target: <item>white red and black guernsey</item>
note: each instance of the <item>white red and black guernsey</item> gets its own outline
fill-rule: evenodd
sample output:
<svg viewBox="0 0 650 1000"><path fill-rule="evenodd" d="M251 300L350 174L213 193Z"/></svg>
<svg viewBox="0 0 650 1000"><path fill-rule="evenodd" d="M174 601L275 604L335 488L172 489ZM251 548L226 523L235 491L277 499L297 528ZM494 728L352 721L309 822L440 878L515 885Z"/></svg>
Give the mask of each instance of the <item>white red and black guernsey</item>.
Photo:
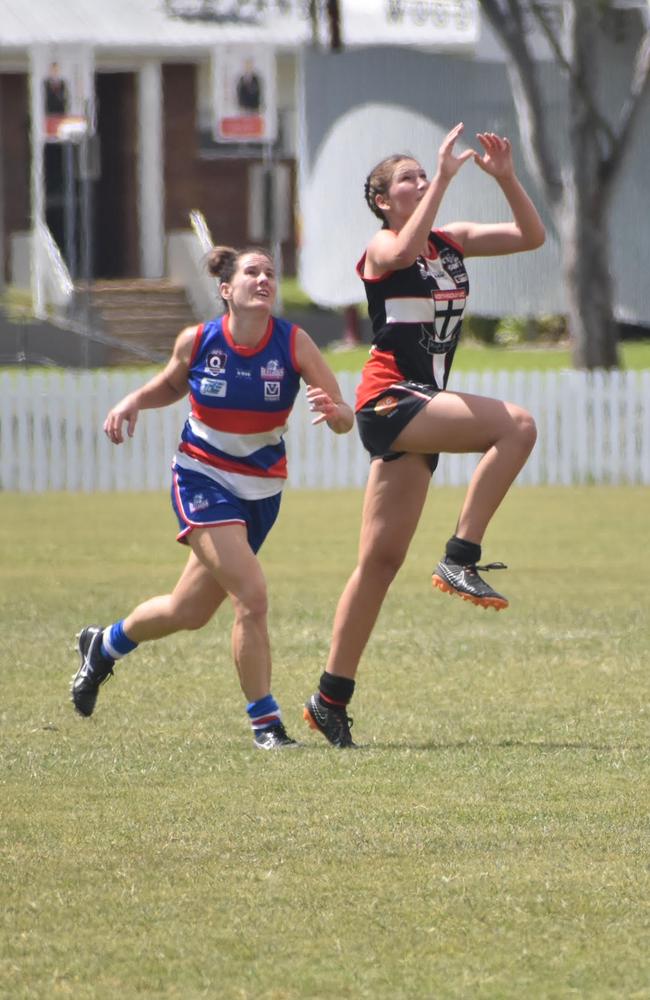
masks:
<svg viewBox="0 0 650 1000"><path fill-rule="evenodd" d="M377 278L364 278L365 253L357 265L357 272L364 282L373 334L370 357L363 370L356 400L357 410L398 382L409 381L441 389L445 388L460 335L464 309L469 292L469 283L461 247L442 230L432 230L429 237L429 253L418 257L410 267L388 272Z"/></svg>
<svg viewBox="0 0 650 1000"><path fill-rule="evenodd" d="M287 475L287 466L284 439L288 418L299 390L300 378L295 353L296 325L282 319L270 318L264 337L255 347L245 347L233 342L227 314L198 327L191 356L188 375L191 408L174 460L174 467L195 471L212 478L237 496L253 500L273 495L281 490Z"/></svg>

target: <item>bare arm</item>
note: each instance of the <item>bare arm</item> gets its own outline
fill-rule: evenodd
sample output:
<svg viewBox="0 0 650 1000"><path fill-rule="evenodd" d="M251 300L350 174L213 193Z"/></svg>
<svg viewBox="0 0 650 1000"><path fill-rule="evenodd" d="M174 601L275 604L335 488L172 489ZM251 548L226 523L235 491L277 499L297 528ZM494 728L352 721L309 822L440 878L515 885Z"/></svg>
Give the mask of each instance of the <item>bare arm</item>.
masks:
<svg viewBox="0 0 650 1000"><path fill-rule="evenodd" d="M439 150L437 171L417 207L405 224L397 233L384 229L377 233L368 246L366 258L365 277L378 277L389 271L409 267L424 250L442 199L450 181L466 160L475 156L474 150L468 149L456 157L453 150L454 144L465 128L461 122L446 136Z"/></svg>
<svg viewBox="0 0 650 1000"><path fill-rule="evenodd" d="M124 442L123 423L127 421L127 432L129 437L133 436L140 409L158 408L172 404L187 394L189 387L187 381L191 353L197 327L189 327L182 331L177 337L171 357L165 368L141 387L126 396L109 411L103 426L104 431L113 443L118 444Z"/></svg>
<svg viewBox="0 0 650 1000"><path fill-rule="evenodd" d="M477 135L484 149L484 155L474 154L475 163L495 179L501 188L511 209L513 218L511 222L488 224L469 222L457 222L444 226L445 230L462 246L466 256L485 256L509 254L536 249L545 242L545 229L537 211L515 174L510 141L490 133L482 133Z"/></svg>
<svg viewBox="0 0 650 1000"><path fill-rule="evenodd" d="M347 433L352 427L354 420L351 408L343 401L336 377L327 364L317 346L304 330L298 329L295 348L298 367L302 377L307 384L307 394L311 410L319 413L311 423L316 424L325 421L334 433Z"/></svg>

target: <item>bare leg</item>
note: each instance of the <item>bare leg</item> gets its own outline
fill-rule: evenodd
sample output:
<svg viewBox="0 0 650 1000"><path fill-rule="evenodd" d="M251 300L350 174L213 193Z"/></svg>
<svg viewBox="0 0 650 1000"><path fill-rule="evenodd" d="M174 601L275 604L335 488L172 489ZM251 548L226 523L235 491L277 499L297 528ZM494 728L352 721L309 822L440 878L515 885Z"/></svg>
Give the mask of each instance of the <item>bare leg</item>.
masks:
<svg viewBox="0 0 650 1000"><path fill-rule="evenodd" d="M172 593L151 598L138 606L124 619L124 629L129 638L138 643L163 637L181 630L202 628L208 622L227 595L225 590L210 571L199 561L194 553L190 553L187 564Z"/></svg>
<svg viewBox="0 0 650 1000"><path fill-rule="evenodd" d="M220 527L195 530L188 536L195 556L206 569L210 571L222 589L230 595L234 606L235 616L232 633L232 650L242 689L248 701L256 701L270 693L271 665L270 645L267 626L267 596L265 579L260 565L248 542L245 528L241 525L225 525Z"/></svg>
<svg viewBox="0 0 650 1000"><path fill-rule="evenodd" d="M358 565L349 579L337 606L334 623L332 643L326 669L328 673L349 678L355 677L360 659L371 633L389 587L403 562L422 511L430 481L430 469L421 455L405 455L393 462L374 461L371 465L364 501Z"/></svg>
<svg viewBox="0 0 650 1000"><path fill-rule="evenodd" d="M393 443L393 449L416 453L448 452L453 453L479 452L483 454L472 476L459 518L456 533L465 540L480 543L490 520L531 452L536 439L536 430L533 418L527 411L513 404L466 394L443 392L432 399L412 420Z"/></svg>

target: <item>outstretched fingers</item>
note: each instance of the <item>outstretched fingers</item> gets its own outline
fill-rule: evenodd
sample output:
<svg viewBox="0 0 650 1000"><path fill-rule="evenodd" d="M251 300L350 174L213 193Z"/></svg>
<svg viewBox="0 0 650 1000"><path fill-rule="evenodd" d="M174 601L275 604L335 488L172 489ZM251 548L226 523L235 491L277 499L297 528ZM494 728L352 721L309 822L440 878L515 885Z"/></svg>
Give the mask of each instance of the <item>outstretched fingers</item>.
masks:
<svg viewBox="0 0 650 1000"><path fill-rule="evenodd" d="M512 170L512 149L510 140L506 137L501 137L492 132L477 133L477 138L484 151L483 155L475 152L474 157L476 164L487 172L495 176L502 175Z"/></svg>
<svg viewBox="0 0 650 1000"><path fill-rule="evenodd" d="M328 393L320 387L308 385L306 393L310 410L318 414L312 421L312 425L316 425L334 417L337 412L337 405L331 398Z"/></svg>
<svg viewBox="0 0 650 1000"><path fill-rule="evenodd" d="M467 160L475 156L475 152L470 148L457 155L454 152L454 144L464 130L464 125L461 121L447 135L440 146L438 156L440 168L446 175L450 177L454 175Z"/></svg>

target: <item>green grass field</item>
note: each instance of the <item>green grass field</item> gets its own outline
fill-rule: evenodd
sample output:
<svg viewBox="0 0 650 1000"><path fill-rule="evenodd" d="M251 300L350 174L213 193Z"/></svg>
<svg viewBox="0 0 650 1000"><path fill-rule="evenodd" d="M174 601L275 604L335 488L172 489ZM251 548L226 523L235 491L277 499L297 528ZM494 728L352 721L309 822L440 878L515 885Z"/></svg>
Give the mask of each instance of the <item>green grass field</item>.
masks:
<svg viewBox="0 0 650 1000"><path fill-rule="evenodd" d="M454 361L453 371L540 371L568 369L572 367L570 351L564 348L551 346L537 346L508 347L492 345L482 345L475 341L461 339ZM351 349L330 349L323 352L334 371L358 371L368 358L368 345ZM625 370L650 370L650 340L621 342L620 347L622 366Z"/></svg>
<svg viewBox="0 0 650 1000"><path fill-rule="evenodd" d="M185 559L165 495L0 495L0 673L1 767L0 996L4 998L225 998L235 1000L437 1000L449 998L650 998L650 878L650 641L646 555L648 489L514 489L485 540L485 556L511 565L498 584L511 599L511 609L496 615L431 590L429 575L455 522L462 492L434 488L406 565L394 585L363 663L352 711L359 751L337 752L303 726L300 709L324 665L335 602L354 560L361 493L287 492L278 526L262 553L270 588L276 693L289 731L305 742L299 751L273 755L253 749L229 652L230 612L225 608L206 629L143 646L116 670L89 721L75 716L68 699L68 681L76 666L73 635L84 623L113 621L143 597L170 589Z"/></svg>

